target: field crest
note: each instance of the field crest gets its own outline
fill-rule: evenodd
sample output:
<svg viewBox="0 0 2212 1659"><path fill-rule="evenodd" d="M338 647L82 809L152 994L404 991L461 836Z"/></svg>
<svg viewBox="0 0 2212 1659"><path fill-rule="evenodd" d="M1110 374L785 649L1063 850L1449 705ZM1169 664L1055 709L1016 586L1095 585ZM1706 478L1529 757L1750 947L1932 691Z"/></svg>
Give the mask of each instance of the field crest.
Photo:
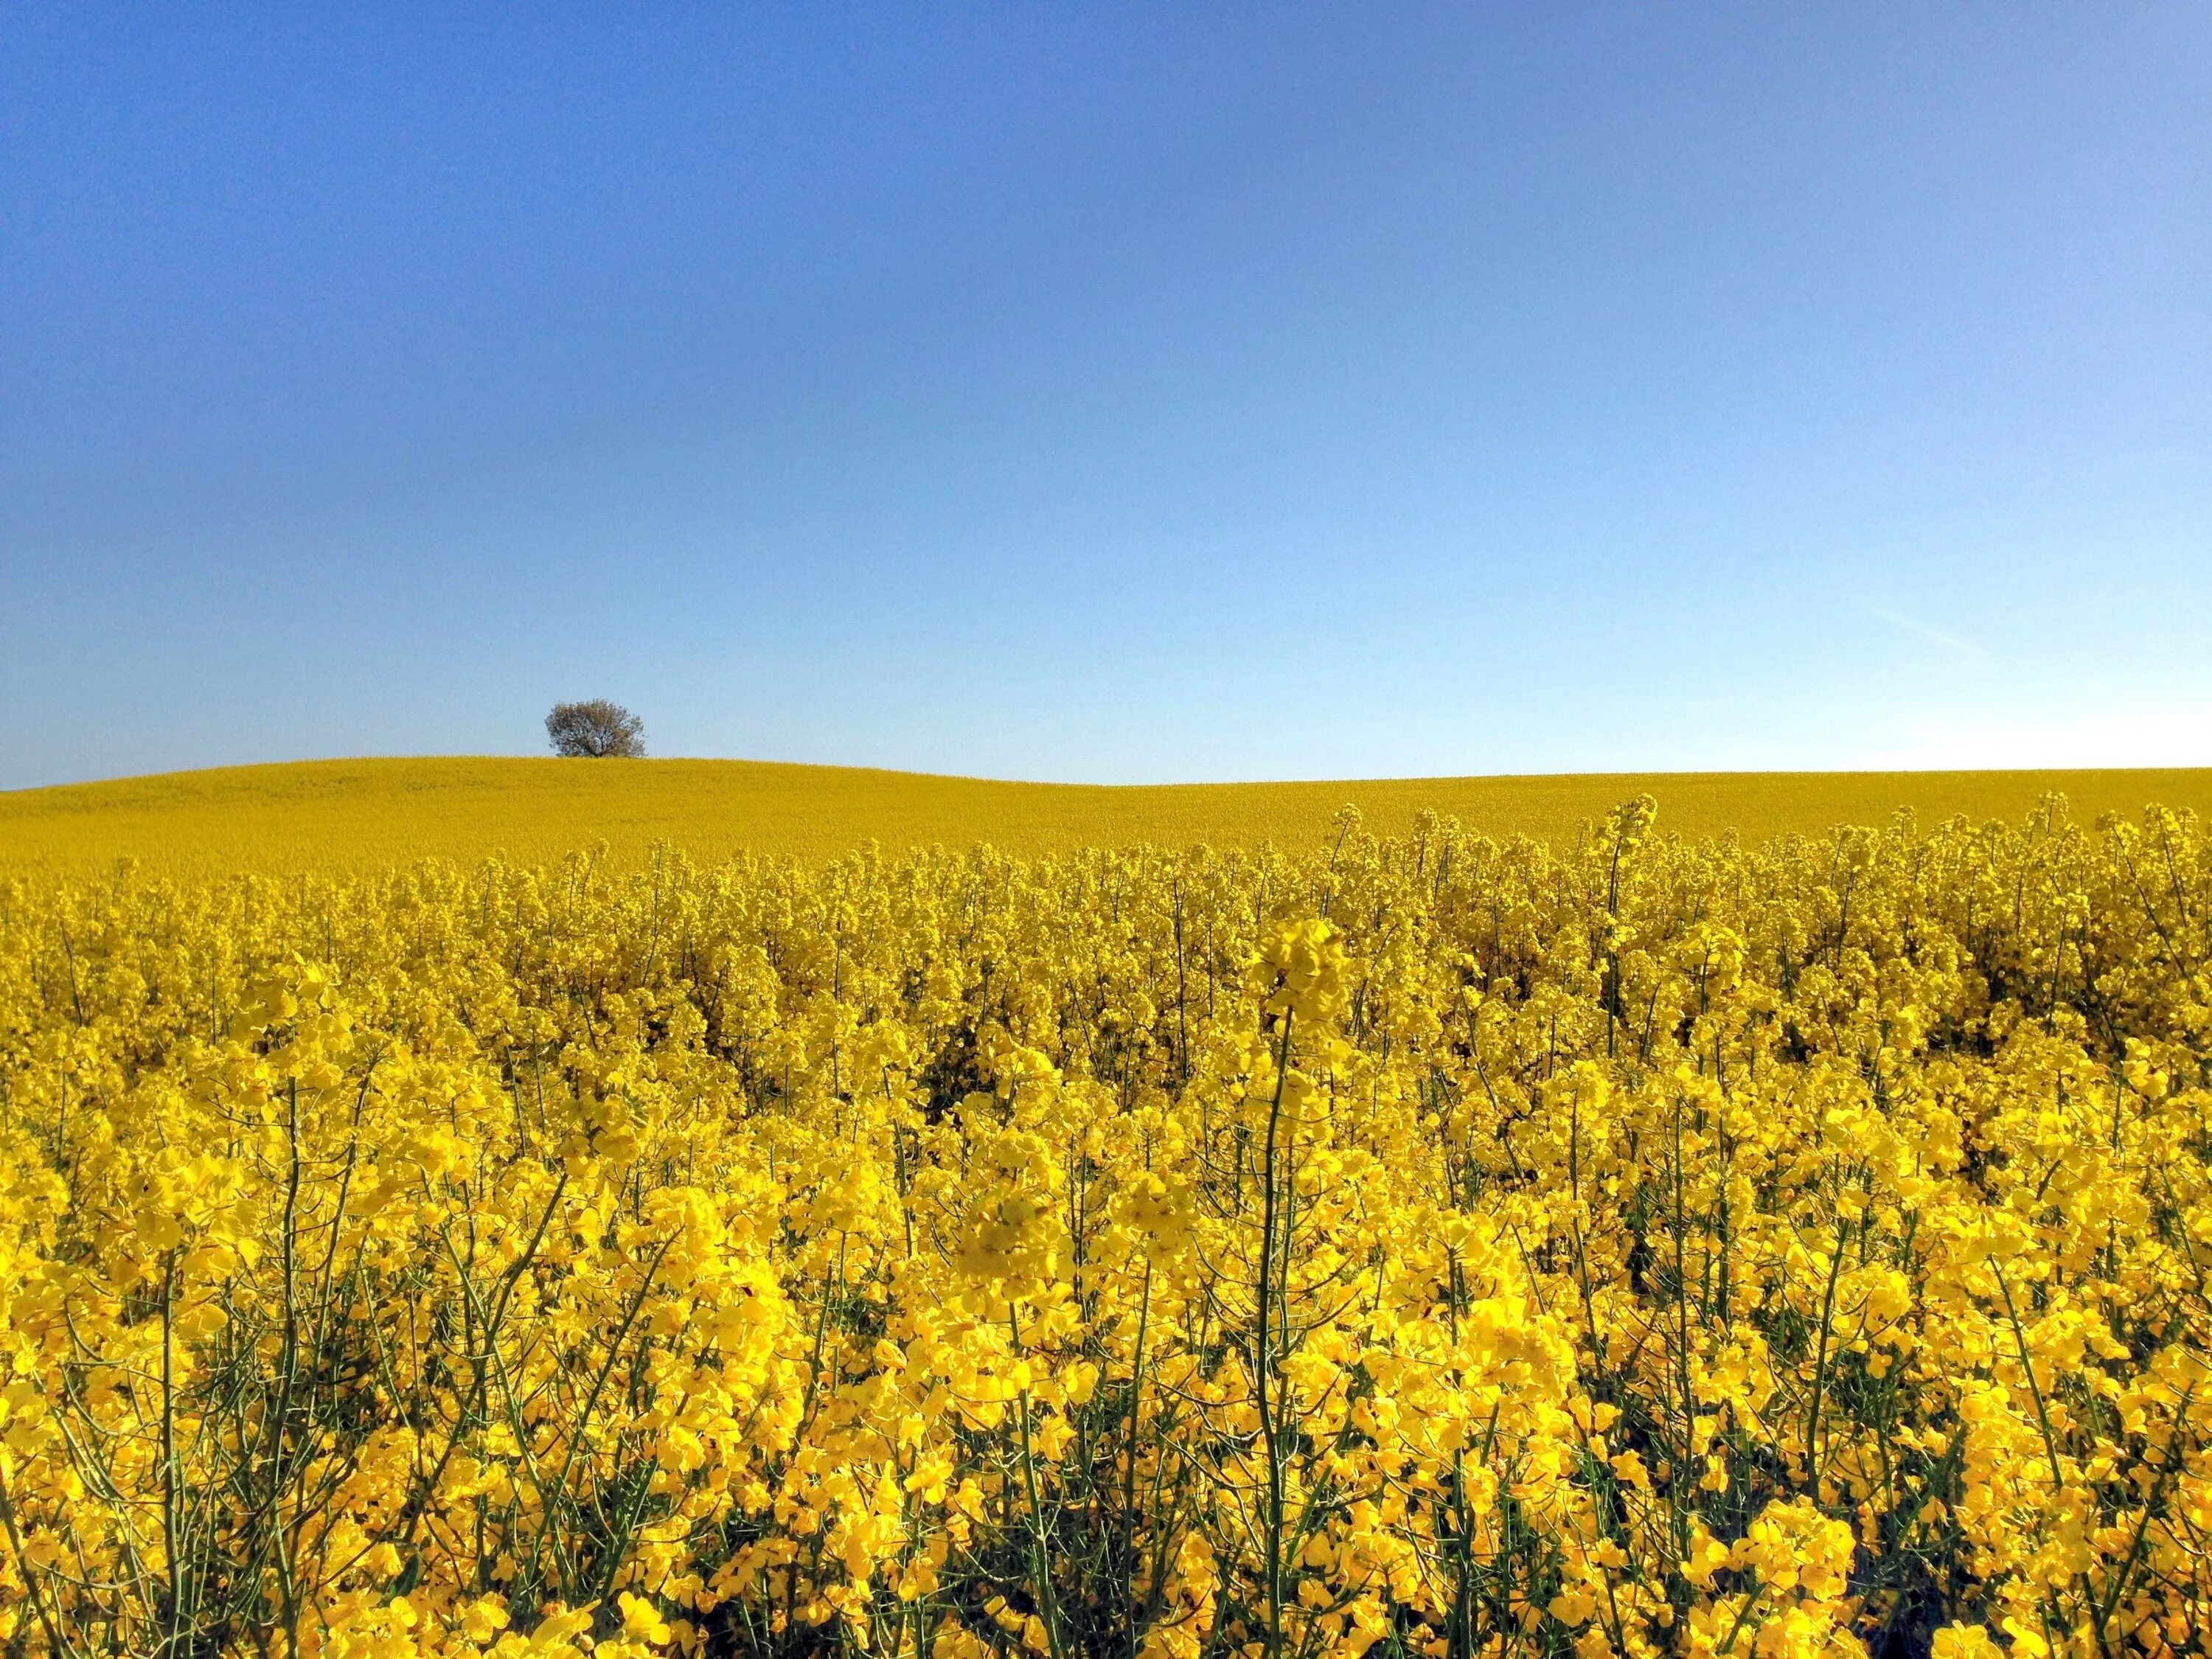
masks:
<svg viewBox="0 0 2212 1659"><path fill-rule="evenodd" d="M633 862L659 840L708 860L746 850L819 861L874 840L888 849L985 842L1029 855L1096 845L1313 846L1346 801L1380 834L1402 833L1426 807L1496 837L1522 834L1562 844L1622 799L1648 792L1660 802L1660 829L1693 837L1818 833L1840 822L1877 823L1909 806L1925 825L1957 815L2016 820L2048 791L2064 792L2078 817L2138 811L2149 801L2212 812L2212 769L1879 773L1613 774L1119 787L1001 781L874 769L741 761L674 759L598 763L542 758L445 757L308 762L204 770L0 793L0 868L99 868L122 856L179 868L280 870L398 864L431 855L471 862L496 852L532 862L604 842L616 860Z"/></svg>

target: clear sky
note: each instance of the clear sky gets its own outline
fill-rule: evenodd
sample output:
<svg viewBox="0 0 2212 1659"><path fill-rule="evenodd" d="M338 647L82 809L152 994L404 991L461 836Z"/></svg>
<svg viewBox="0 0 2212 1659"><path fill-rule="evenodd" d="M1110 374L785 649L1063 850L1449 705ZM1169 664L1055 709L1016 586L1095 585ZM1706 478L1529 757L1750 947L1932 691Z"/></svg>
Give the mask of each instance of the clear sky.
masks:
<svg viewBox="0 0 2212 1659"><path fill-rule="evenodd" d="M642 714L654 752L866 763L1011 776L1113 781L1693 768L2212 763L2212 18L2205 6L1128 6L10 7L0 11L0 787L232 762L368 753L538 751L550 702L606 695Z"/></svg>

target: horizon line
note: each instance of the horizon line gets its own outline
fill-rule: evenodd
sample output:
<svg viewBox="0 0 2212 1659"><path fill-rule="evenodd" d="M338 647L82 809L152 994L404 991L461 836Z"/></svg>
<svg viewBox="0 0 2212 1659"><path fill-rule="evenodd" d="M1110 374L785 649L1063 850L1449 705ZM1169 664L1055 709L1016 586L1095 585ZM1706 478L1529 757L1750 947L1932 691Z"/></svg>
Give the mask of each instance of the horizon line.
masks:
<svg viewBox="0 0 2212 1659"><path fill-rule="evenodd" d="M1194 779L1111 782L997 776L872 764L796 761L725 756L649 756L606 758L614 763L730 766L879 775L951 782L1041 788L1110 791L1266 788L1289 786L1359 785L1615 779L1706 779L1797 777L1914 777L2187 773L2212 771L2212 764L2181 763L2163 765L1942 766L1791 768L1588 769L1560 771L1433 773L1240 779ZM0 798L234 773L300 768L440 762L492 762L531 764L594 764L589 758L536 754L452 752L293 757L283 760L228 763L0 788Z"/></svg>

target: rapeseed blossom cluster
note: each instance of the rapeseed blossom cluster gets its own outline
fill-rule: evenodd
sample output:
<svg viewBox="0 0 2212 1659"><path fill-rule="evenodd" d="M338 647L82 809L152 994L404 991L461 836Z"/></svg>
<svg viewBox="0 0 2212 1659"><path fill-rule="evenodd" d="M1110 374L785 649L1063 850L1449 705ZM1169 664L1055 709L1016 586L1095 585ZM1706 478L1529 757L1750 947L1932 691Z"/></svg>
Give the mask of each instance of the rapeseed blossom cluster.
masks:
<svg viewBox="0 0 2212 1659"><path fill-rule="evenodd" d="M1435 816L1388 840L1344 817L1325 853L859 854L828 866L595 862L179 884L137 872L0 882L0 1654L419 1659L426 1656L864 1655L1064 1659L2165 1655L2204 1651L2212 1577L2212 836L2186 816L2075 826L2056 800L2021 825L1895 823L1757 848L1668 838L1638 800L1567 849L1475 836Z"/></svg>

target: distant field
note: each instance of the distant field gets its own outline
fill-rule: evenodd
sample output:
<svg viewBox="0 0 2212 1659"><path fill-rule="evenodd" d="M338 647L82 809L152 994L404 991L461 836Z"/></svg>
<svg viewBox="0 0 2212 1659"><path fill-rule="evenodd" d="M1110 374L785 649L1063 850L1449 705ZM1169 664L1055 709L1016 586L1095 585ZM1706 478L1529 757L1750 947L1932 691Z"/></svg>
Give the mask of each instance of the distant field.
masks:
<svg viewBox="0 0 2212 1659"><path fill-rule="evenodd" d="M275 870L389 864L431 855L471 861L496 851L527 861L604 842L617 860L631 860L663 838L708 860L744 849L817 860L874 839L888 848L985 842L1025 854L1089 845L1310 845L1324 835L1332 812L1351 801L1376 831L1402 830L1426 806L1487 833L1565 840L1619 800L1647 791L1660 801L1660 827L1695 837L1735 830L1752 839L1884 818L1903 805L1930 822L1957 814L2016 819L2046 791L2063 791L2082 817L2155 802L2212 814L2212 769L2151 770L1610 775L1127 787L1003 782L867 769L710 760L597 762L529 758L438 757L317 762L217 769L0 793L0 868L98 867L126 854L160 866Z"/></svg>

